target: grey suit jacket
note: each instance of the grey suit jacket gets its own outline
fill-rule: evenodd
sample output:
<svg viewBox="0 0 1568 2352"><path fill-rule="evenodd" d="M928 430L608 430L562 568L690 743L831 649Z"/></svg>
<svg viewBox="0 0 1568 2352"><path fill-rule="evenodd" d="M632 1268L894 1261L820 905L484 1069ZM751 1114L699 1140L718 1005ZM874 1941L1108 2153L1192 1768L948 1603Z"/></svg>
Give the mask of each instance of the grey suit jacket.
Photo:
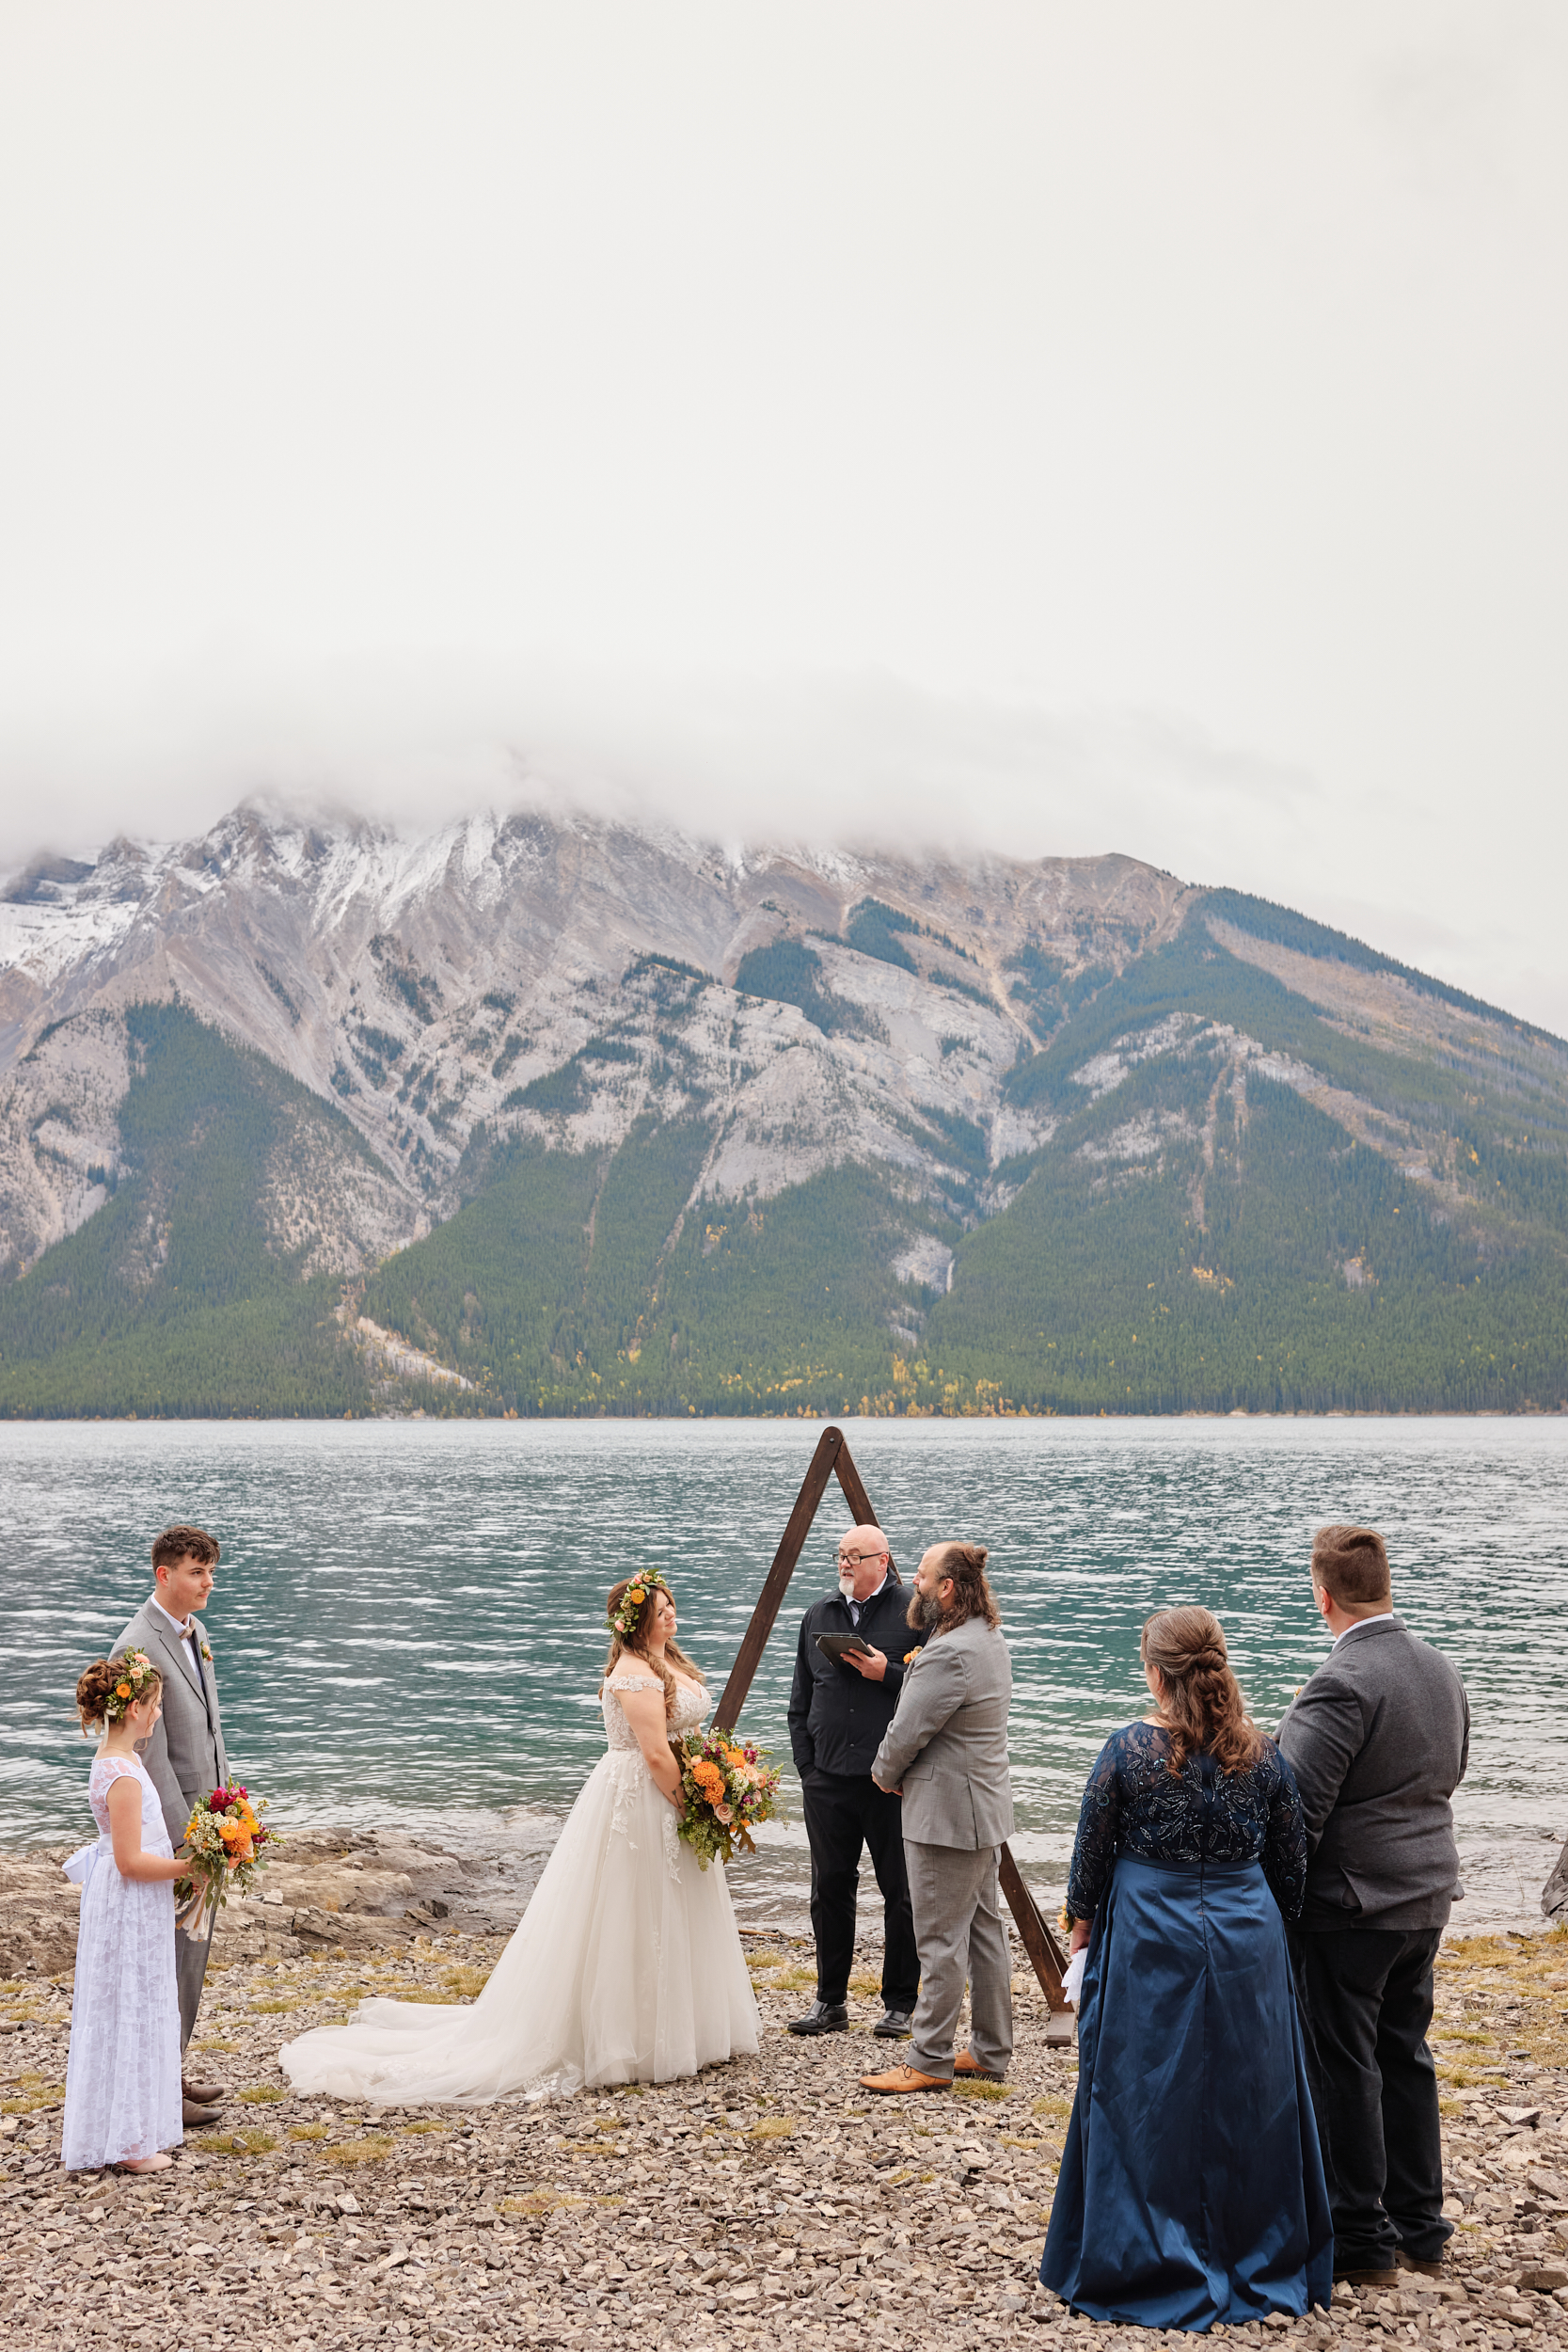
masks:
<svg viewBox="0 0 1568 2352"><path fill-rule="evenodd" d="M1448 1661L1394 1617L1349 1630L1296 1697L1278 1728L1277 1742L1295 1776L1305 1812L1309 1854L1303 1928L1358 1927L1408 1930L1445 1925L1460 1884L1449 1796L1466 1770L1470 1710L1460 1677Z"/></svg>
<svg viewBox="0 0 1568 2352"><path fill-rule="evenodd" d="M903 1788L902 1829L905 1840L973 1851L999 1844L1012 1834L1014 1822L1007 1754L1007 1728L1011 1686L1010 1658L1003 1636L977 1617L931 1638L906 1671L897 1707L873 1764L873 1776L883 1788Z"/></svg>
<svg viewBox="0 0 1568 2352"><path fill-rule="evenodd" d="M180 1639L150 1599L133 1617L115 1644L111 1656L128 1648L142 1648L163 1676L163 1709L144 1762L159 1795L171 1841L177 1850L182 1841L194 1799L227 1782L228 1769L214 1673L211 1661L198 1658L203 1687L199 1692L182 1659Z"/></svg>

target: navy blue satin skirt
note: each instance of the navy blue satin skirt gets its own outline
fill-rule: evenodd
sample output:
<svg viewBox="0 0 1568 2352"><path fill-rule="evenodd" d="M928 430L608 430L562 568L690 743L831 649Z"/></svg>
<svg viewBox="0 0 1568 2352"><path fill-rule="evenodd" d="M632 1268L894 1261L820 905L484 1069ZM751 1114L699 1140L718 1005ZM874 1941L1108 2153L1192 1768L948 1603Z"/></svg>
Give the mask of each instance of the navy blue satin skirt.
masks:
<svg viewBox="0 0 1568 2352"><path fill-rule="evenodd" d="M1259 1864L1158 1867L1121 1857L1093 1925L1080 2011L1080 2074L1039 2277L1076 2310L1101 2321L1196 2330L1330 2304L1333 2232L1281 1915Z"/></svg>

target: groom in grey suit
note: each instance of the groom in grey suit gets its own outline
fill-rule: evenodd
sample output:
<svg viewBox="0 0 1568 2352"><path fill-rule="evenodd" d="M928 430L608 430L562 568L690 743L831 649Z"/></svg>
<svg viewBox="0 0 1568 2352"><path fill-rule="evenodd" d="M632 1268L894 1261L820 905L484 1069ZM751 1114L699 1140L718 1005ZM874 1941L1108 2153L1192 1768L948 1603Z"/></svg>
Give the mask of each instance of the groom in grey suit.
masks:
<svg viewBox="0 0 1568 2352"><path fill-rule="evenodd" d="M877 1785L902 1797L905 1854L922 1975L908 2064L861 2078L863 2087L879 2093L946 2090L955 2076L1001 2078L1013 2049L1009 1944L998 1899L999 1848L1014 1828L1007 1754L1010 1660L985 1572L986 1548L949 1541L927 1549L914 1577L908 1622L927 1629L928 1641L908 1665L897 1708L872 1766ZM971 2000L971 2047L955 2055L954 2040L967 1979Z"/></svg>
<svg viewBox="0 0 1568 2352"><path fill-rule="evenodd" d="M182 1847L195 1800L227 1782L228 1767L212 1654L198 1619L212 1593L220 1549L214 1537L199 1527L178 1523L159 1534L150 1549L155 1590L127 1624L112 1654L134 1648L144 1650L162 1677L162 1710L142 1760L160 1798L170 1840L176 1851ZM182 2053L190 2042L198 2010L213 1933L210 1920L206 1938L197 1943L176 1929L176 1964ZM218 2088L183 2080L184 2124L198 2128L216 2121Z"/></svg>

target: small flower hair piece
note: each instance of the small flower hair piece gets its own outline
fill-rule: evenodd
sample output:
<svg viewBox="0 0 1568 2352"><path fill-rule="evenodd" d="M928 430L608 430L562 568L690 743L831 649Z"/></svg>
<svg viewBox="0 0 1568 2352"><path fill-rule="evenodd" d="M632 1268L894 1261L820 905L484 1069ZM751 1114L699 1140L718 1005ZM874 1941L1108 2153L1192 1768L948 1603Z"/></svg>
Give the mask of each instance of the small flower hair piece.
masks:
<svg viewBox="0 0 1568 2352"><path fill-rule="evenodd" d="M607 1612L607 1623L620 1640L628 1642L636 1632L642 1610L651 1593L655 1591L669 1592L662 1579L657 1576L648 1576L636 1579L624 1594L618 1606Z"/></svg>
<svg viewBox="0 0 1568 2352"><path fill-rule="evenodd" d="M118 1722L124 1717L130 1706L141 1698L150 1675L160 1680L144 1650L133 1650L124 1653L110 1661L110 1670L117 1677L103 1702L103 1718L109 1722Z"/></svg>

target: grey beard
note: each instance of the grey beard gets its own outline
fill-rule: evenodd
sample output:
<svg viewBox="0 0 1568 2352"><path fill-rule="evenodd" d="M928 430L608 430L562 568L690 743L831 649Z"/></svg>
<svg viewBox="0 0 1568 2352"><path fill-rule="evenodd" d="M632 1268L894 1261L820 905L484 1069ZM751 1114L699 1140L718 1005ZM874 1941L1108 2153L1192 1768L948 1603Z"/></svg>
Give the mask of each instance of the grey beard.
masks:
<svg viewBox="0 0 1568 2352"><path fill-rule="evenodd" d="M907 1623L911 1629L930 1629L942 1624L943 1613L939 1600L934 1597L924 1597L915 1589L911 1594L907 1613Z"/></svg>

